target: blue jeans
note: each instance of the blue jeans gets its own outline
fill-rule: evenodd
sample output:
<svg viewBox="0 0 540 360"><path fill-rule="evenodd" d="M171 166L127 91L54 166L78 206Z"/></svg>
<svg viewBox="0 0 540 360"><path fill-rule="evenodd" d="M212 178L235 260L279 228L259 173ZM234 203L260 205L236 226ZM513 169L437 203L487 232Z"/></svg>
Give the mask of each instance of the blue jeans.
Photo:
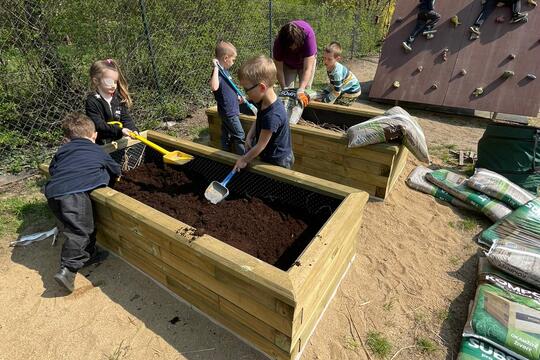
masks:
<svg viewBox="0 0 540 360"><path fill-rule="evenodd" d="M293 152L291 150L291 153L286 157L282 159L272 162L275 165L283 167L289 169L291 169L294 163L295 159Z"/></svg>
<svg viewBox="0 0 540 360"><path fill-rule="evenodd" d="M240 121L239 116L227 117L221 116L222 123L221 128L221 146L224 151L229 151L232 143L237 154L241 155L245 154L245 150L244 143L245 135Z"/></svg>

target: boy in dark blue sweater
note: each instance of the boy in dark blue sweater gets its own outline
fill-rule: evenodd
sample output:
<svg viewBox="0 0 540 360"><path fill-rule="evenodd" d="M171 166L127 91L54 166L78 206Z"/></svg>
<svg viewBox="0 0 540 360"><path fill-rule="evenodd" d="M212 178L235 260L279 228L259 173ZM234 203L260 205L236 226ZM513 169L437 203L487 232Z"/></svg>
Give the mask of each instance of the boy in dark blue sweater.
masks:
<svg viewBox="0 0 540 360"><path fill-rule="evenodd" d="M263 161L290 169L294 162L294 156L292 150L291 137L287 114L282 102L278 100L273 87L276 81L277 73L276 66L272 60L264 56L259 56L249 60L240 68L239 75L240 84L244 87L246 95L257 104L260 109L257 114L256 121L249 130L245 143L247 153L239 158L233 168L238 171L259 155Z"/></svg>
<svg viewBox="0 0 540 360"><path fill-rule="evenodd" d="M49 169L50 179L46 184L44 192L50 209L63 226L66 239L62 247L60 271L54 276L55 280L70 292L74 290L74 280L78 270L91 263L104 259L108 253L102 251L98 251L96 247L95 229L92 206L89 193L96 188L106 186L121 174L121 167L95 143L97 135L94 123L85 115L76 113L67 115L62 124L64 135L68 142L60 147L50 163Z"/></svg>
<svg viewBox="0 0 540 360"><path fill-rule="evenodd" d="M223 150L230 151L231 142L234 147L236 153L242 155L245 153L244 140L245 135L239 117L240 113L239 106L241 99L219 71L220 66L223 70L223 74L232 80L228 70L233 66L237 56L236 49L231 43L224 41L219 41L216 46L215 53L216 58L213 59L213 70L210 82L210 86L217 104L218 112L222 120L221 133L221 146Z"/></svg>

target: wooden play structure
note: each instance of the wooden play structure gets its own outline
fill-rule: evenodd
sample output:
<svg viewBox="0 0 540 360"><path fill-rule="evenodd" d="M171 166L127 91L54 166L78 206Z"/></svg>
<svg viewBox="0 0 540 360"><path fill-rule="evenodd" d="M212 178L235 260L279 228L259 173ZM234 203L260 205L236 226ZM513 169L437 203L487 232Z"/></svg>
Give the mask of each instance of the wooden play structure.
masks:
<svg viewBox="0 0 540 360"><path fill-rule="evenodd" d="M483 110L500 113L533 116L538 116L540 104L540 60L540 9L534 7L532 1L522 1L522 12L528 12L528 22L510 23L511 12L508 6L499 7L490 15L481 28L481 35L475 40L470 40L470 27L475 21L481 9L482 1L476 0L436 1L435 8L442 17L435 27L437 31L432 39L419 35L412 45L412 51L404 52L402 42L406 40L416 24L418 0L399 0L397 4L383 48L373 85L370 92L370 98L410 102L448 107Z"/></svg>
<svg viewBox="0 0 540 360"><path fill-rule="evenodd" d="M204 314L273 359L290 360L299 356L355 256L356 240L368 194L357 189L278 167L255 162L249 171L329 198L339 204L329 219L307 246L292 267L284 271L249 255L208 235L196 236L195 229L111 188L96 189L91 195L96 214L99 244L111 250ZM231 167L237 159L236 155L191 142L175 138L149 130L141 135L169 150L178 150ZM106 151L113 152L140 144L135 140L121 139L116 147L105 145Z"/></svg>
<svg viewBox="0 0 540 360"><path fill-rule="evenodd" d="M406 163L408 151L402 144L379 144L358 148L347 148L348 140L346 134L341 134L327 129L297 124L291 126L291 131L295 161L293 170L363 190L371 195L382 199L386 198L394 186ZM348 127L376 116L382 115L384 111L378 109L350 107L313 102L303 111L302 118L316 124L329 124ZM220 149L221 120L217 111L217 107L210 107L206 112L209 124L210 145ZM246 133L255 121L255 116L241 114L240 119Z"/></svg>

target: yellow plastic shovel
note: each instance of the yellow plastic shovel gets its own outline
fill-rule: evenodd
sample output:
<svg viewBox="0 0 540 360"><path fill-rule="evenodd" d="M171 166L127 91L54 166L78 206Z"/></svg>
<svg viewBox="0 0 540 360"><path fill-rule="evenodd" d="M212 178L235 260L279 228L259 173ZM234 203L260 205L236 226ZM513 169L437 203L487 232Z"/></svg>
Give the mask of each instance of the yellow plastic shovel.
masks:
<svg viewBox="0 0 540 360"><path fill-rule="evenodd" d="M177 150L173 151L168 151L160 146L141 136L133 132L130 132L129 135L133 138L138 140L149 146L155 150L163 154L163 160L165 163L177 165L184 165L195 158L191 155Z"/></svg>

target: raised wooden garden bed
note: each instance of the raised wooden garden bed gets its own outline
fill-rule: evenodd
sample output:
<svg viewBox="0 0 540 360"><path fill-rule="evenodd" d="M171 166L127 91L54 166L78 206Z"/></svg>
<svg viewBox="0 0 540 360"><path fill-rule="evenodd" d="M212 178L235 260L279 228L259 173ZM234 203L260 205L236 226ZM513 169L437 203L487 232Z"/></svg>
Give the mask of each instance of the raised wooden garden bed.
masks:
<svg viewBox="0 0 540 360"><path fill-rule="evenodd" d="M378 144L360 148L348 148L347 136L327 129L297 124L291 126L293 149L296 159L293 169L311 175L363 190L376 197L386 198L395 184L406 163L408 151L403 145L395 144ZM346 128L383 113L383 111L361 109L350 107L320 103L312 103L304 110L303 118L316 124L329 124ZM210 145L220 149L221 120L215 106L206 110L209 124ZM241 114L240 118L243 126L247 132L255 120L254 116Z"/></svg>
<svg viewBox="0 0 540 360"><path fill-rule="evenodd" d="M249 172L240 173L228 184L235 198L245 194L263 199L267 197L295 202L295 206L305 207L305 212L323 208L328 212L327 219L295 259L290 267L281 265L281 269L246 253L201 231L111 188L96 189L91 195L96 212L99 243L111 250L245 341L273 359L293 359L299 356L355 255L357 235L368 194L353 188L285 169L256 162ZM169 149L177 149L195 155L195 159L187 165L190 170L208 177L207 181L220 179L229 171L238 156L213 148L150 131L142 135ZM123 153L135 149L131 155L130 166L137 165L137 142L122 140L117 149L107 146L115 158L123 158ZM147 148L141 158L144 164L153 150ZM122 149L127 145L129 150Z"/></svg>

